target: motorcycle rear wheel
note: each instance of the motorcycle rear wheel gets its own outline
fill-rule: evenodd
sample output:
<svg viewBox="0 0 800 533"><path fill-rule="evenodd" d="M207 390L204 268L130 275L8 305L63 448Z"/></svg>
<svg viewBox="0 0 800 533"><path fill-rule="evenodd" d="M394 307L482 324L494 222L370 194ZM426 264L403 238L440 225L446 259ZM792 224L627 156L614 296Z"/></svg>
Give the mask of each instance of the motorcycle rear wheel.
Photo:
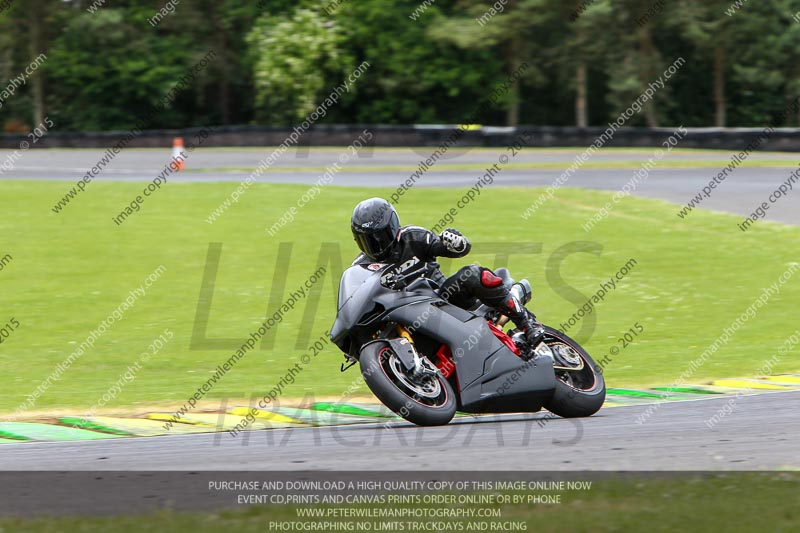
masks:
<svg viewBox="0 0 800 533"><path fill-rule="evenodd" d="M381 402L394 412L408 421L421 426L445 425L454 417L457 407L455 394L447 379L439 372L422 379L409 375L388 343L379 341L367 344L361 351L359 359L361 372L369 388Z"/></svg>
<svg viewBox="0 0 800 533"><path fill-rule="evenodd" d="M544 407L553 413L564 418L587 417L596 413L603 405L606 394L606 389L602 371L587 352L575 341L565 334L550 327L545 327L545 337L544 342L553 350L559 349L565 351L570 358L579 357L582 364L573 365L581 370L570 370L556 369L556 382L554 394L551 399ZM555 365L559 366L558 356Z"/></svg>

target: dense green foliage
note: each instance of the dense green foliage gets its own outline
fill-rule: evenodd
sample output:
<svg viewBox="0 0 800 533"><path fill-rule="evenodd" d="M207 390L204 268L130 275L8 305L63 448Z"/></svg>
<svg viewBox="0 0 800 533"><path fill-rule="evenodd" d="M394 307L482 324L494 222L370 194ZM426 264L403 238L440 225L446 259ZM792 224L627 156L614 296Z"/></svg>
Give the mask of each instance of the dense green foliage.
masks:
<svg viewBox="0 0 800 533"><path fill-rule="evenodd" d="M0 125L6 130L31 128L48 115L60 130L128 129L198 64L197 68L150 127L187 127L208 124L288 124L300 122L365 60L369 66L318 122L337 123L458 123L490 99L491 90L523 64L528 66L515 86L487 106L479 121L486 124L602 125L618 116L680 56L687 61L627 125L741 126L799 125L797 113L778 120L787 103L800 94L800 0L504 0L494 2L473 0L257 0L12 0L0 15L0 92L41 53L48 59L11 94L0 95ZM200 65L210 50L215 57Z"/></svg>

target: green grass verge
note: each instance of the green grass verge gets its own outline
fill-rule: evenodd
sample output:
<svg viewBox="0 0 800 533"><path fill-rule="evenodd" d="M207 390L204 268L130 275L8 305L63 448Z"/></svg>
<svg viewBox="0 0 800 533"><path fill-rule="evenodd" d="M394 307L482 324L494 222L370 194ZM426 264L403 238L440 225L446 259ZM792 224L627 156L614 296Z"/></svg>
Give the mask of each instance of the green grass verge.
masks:
<svg viewBox="0 0 800 533"><path fill-rule="evenodd" d="M109 407L183 403L233 351L228 349L189 349L209 242L223 243L207 336L244 341L265 316L280 242L293 242L286 289L293 290L315 270L323 242L340 249L339 260L346 266L357 251L348 230L352 207L364 197L390 193L390 189L328 187L272 239L265 232L308 187L303 186L256 184L212 226L205 219L231 192L237 184L169 184L144 202L142 210L118 227L111 220L143 187L138 183L94 182L59 215L50 209L70 185L65 182L2 181L4 208L0 214L1 253L14 257L0 272L0 325L14 318L21 324L0 346L0 360L6 376L0 411L12 412L158 265L167 267L160 280L38 399L34 409L87 409L100 400L166 327L175 337L105 404ZM571 329L599 359L637 322L646 329L605 367L609 386L668 385L797 258L800 228L760 222L744 235L735 227L739 217L696 210L685 220L678 219L674 204L630 197L624 200L588 234L580 228L612 195L605 192L564 189L527 221L519 215L542 193L536 188L485 189L477 201L460 212L453 224L477 243L541 242L541 252L511 255L508 265L515 276L531 279L535 294L531 307L544 322L558 327L631 257L639 262L595 310L595 331ZM692 376L691 381L752 374L797 327L796 304L800 295L800 276L795 276ZM206 395L211 399L263 395L304 352L297 333L304 321L307 299L287 315L277 331L274 349L251 352ZM355 371L339 374L340 353L330 345L284 392L284 396L339 396L357 376ZM455 189L420 189L407 192L399 206L401 221L431 227L464 192ZM332 324L338 280L328 275L321 284L320 306L310 327L312 341ZM477 246L469 258L442 263L447 272L471 261L494 266L496 257ZM783 356L773 371L799 371L797 357Z"/></svg>
<svg viewBox="0 0 800 533"><path fill-rule="evenodd" d="M658 168L684 169L705 168L717 169L709 177L716 175L720 169L729 164L731 160L713 159L707 160L679 160L658 162ZM508 163L502 168L513 170L562 170L569 166L570 162L523 162L521 163ZM609 161L591 161L580 165L584 169L638 169L642 167L643 161ZM777 159L761 159L759 160L749 160L741 164L740 167L759 168L794 168L798 165L795 160ZM347 170L351 172L370 173L375 172L409 172L409 165L354 165ZM428 172L451 172L455 170L485 170L488 163L456 163L442 162L431 168ZM189 168L188 171L200 173L241 172L251 173L256 171L257 167L230 166L232 167L207 167ZM274 172L305 172L324 173L329 169L322 166L276 166L269 169Z"/></svg>
<svg viewBox="0 0 800 533"><path fill-rule="evenodd" d="M671 477L654 479L643 476L612 477L593 481L591 490L564 492L560 504L493 504L468 506L473 507L500 509L501 518L476 519L481 522L527 524L527 531L555 532L684 531L709 532L725 531L731 533L765 531L778 533L796 531L800 520L800 509L797 505L797 492L800 488L800 477L795 473L733 473L708 475L675 474ZM184 513L169 511L133 516L79 518L75 517L24 519L0 518L0 531L19 531L41 533L68 531L95 532L184 531L196 533L225 531L258 532L268 531L269 522L311 523L322 519L298 518L295 506L256 506L248 508L204 513ZM399 521L416 523L417 527L406 524L403 529L372 529L384 531L418 531L421 520L431 523L442 522L438 519L417 519ZM446 519L451 528L461 522L463 529L447 529L454 531L467 531L468 520ZM363 520L337 518L332 521L354 524Z"/></svg>

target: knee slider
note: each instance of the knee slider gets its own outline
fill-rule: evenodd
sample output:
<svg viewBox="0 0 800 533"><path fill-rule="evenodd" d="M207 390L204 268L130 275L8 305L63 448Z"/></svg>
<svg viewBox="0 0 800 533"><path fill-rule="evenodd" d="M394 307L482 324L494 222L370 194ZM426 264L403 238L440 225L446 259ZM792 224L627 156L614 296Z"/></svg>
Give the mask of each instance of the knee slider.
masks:
<svg viewBox="0 0 800 533"><path fill-rule="evenodd" d="M498 286L503 283L503 279L496 275L490 270L487 269L482 271L481 276L481 282L484 287L493 288Z"/></svg>

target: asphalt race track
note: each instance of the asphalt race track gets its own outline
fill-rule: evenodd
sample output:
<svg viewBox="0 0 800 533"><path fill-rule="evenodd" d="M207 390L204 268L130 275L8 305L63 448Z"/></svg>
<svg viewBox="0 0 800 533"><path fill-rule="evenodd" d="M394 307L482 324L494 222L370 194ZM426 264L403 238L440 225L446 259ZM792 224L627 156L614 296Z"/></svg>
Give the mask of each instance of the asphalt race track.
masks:
<svg viewBox="0 0 800 533"><path fill-rule="evenodd" d="M746 216L795 170L800 162L793 153L752 154L749 161L767 161L780 168L752 168L744 164L731 173L700 206L704 209L724 211ZM670 152L651 170L648 178L639 183L635 195L666 200L683 206L720 172L722 164L692 169L697 162L728 161L730 156L727 152ZM376 149L360 153L343 164L330 185L396 187L406 180L431 153L432 147L410 149ZM171 178L171 182L243 182L273 149L201 149L188 154L187 165L189 170ZM23 153L11 170L0 173L0 178L60 180L76 183L105 153L101 150L66 150L33 150ZM559 150L551 152L520 152L495 178L493 186L548 187L573 161L581 149ZM482 169L495 163L506 150L481 149L450 151L415 183L415 187L451 187L468 189L485 173ZM611 168L580 168L563 186L618 191L628 181L640 165L654 154L649 150L597 152L588 160L587 165L608 164ZM344 148L300 149L286 151L269 170L256 179L260 182L312 184L346 152ZM149 181L161 172L170 159L171 149L124 150L94 180ZM780 201L770 207L766 220L800 225L800 214L791 201ZM546 169L519 169L512 166L521 164L548 165ZM0 162L13 152L0 149ZM459 165L480 166L472 169L458 169ZM629 168L612 168L621 162ZM667 165L681 165L681 168L667 168Z"/></svg>
<svg viewBox="0 0 800 533"><path fill-rule="evenodd" d="M500 416L487 419L460 419L442 428L420 428L404 423L253 431L235 438L226 433L119 439L89 442L49 442L12 444L1 447L0 470L374 470L378 469L531 470L756 470L800 467L797 439L800 434L800 391L768 393L737 398L734 410L711 429L706 424L732 397L661 404L644 423L636 423L649 406L633 405L605 408L594 417L578 420L544 419L542 414ZM751 157L780 168L738 167L701 207L746 215L798 167L798 158L791 154L765 154ZM691 162L728 160L728 154L700 152L693 154L671 154L664 158L674 165L685 159L682 168L656 167L633 194L685 204L721 169L717 166L691 168ZM336 176L333 185L398 187L430 153L430 148L396 150L376 149L367 157L352 159ZM272 149L205 149L192 154L187 163L190 169L170 179L174 182L242 182ZM30 150L1 179L78 181L102 154L102 150ZM524 169L506 168L495 177L494 186L546 187L552 183L581 150L547 152L523 152L513 163L546 164L548 168ZM328 165L337 161L343 149L329 148L307 152L290 150L258 182L315 183ZM483 149L456 153L419 179L417 186L468 188L485 172L477 168L443 168L449 165L492 165L504 151ZM593 155L592 163L628 162L628 168L583 168L570 179L566 186L618 191L651 151L627 151ZM96 180L150 181L169 162L170 150L125 150ZM792 200L777 203L768 211L768 220L800 225L800 211ZM12 151L0 150L0 160L4 160Z"/></svg>
<svg viewBox="0 0 800 533"><path fill-rule="evenodd" d="M498 416L490 418L458 420L445 427L421 428L402 422L383 424L256 431L235 438L226 433L140 438L73 443L30 443L2 446L0 470L227 470L231 471L284 470L510 470L554 471L558 470L637 471L676 470L771 470L798 466L797 436L800 432L800 390L737 397L732 411L710 429L705 422L721 410L731 397L660 404L645 421L639 417L652 407L645 405L606 407L593 417L581 419L543 418L543 414Z"/></svg>

